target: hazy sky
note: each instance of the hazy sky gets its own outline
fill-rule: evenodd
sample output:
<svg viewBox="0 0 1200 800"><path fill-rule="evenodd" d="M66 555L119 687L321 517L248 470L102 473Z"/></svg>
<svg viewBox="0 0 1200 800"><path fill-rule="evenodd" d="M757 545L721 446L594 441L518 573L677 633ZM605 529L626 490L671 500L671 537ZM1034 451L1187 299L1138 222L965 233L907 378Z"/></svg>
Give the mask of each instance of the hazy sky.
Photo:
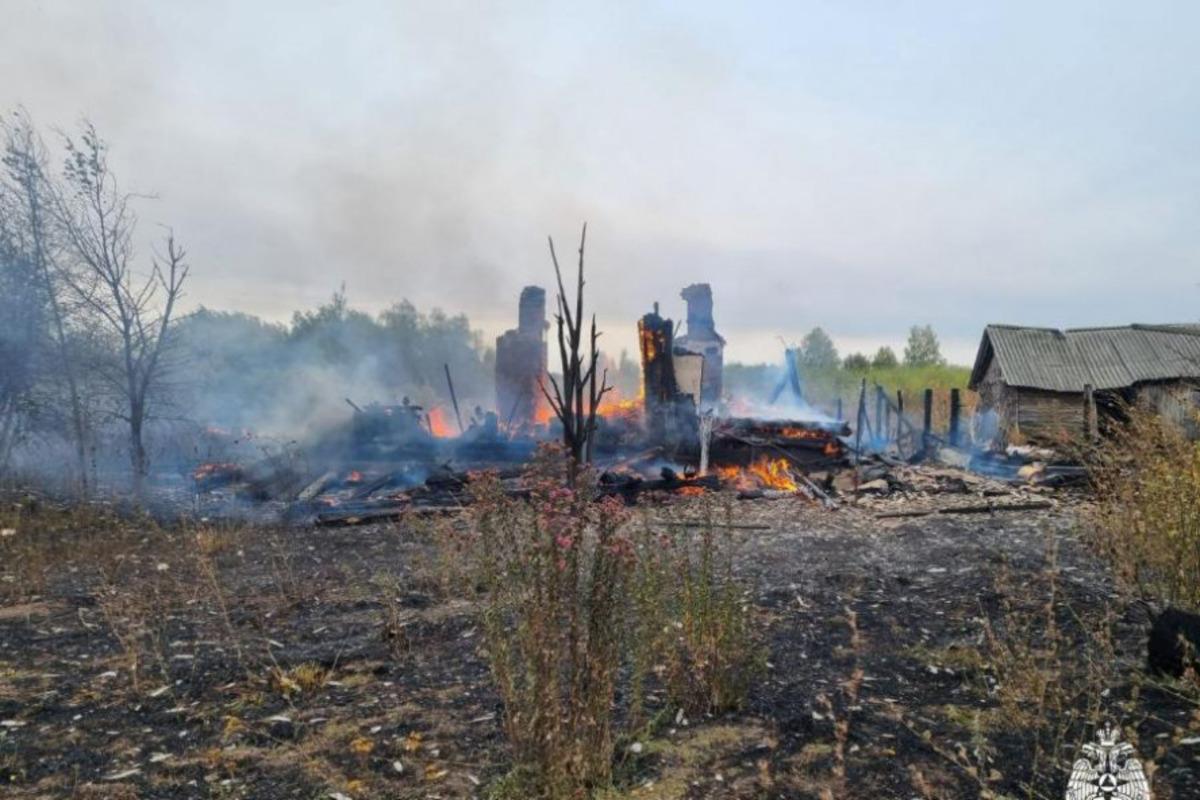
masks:
<svg viewBox="0 0 1200 800"><path fill-rule="evenodd" d="M1195 320L1200 299L1200 2L881 2L677 3L134 2L0 0L0 107L26 106L42 128L69 127L86 114L112 143L112 161L129 188L159 195L140 209L146 238L168 223L190 249L194 269L190 301L282 319L323 300L344 280L352 303L375 310L401 299L466 313L489 333L512 324L519 287L550 280L546 234L570 255L582 220L589 220L590 300L615 344L633 345L632 321L658 299L668 315L682 316L681 286L703 280L714 286L718 326L738 360L776 360L778 337L795 340L819 323L847 350L902 342L909 324L932 322L956 360L968 361L987 321L1064 326Z"/></svg>

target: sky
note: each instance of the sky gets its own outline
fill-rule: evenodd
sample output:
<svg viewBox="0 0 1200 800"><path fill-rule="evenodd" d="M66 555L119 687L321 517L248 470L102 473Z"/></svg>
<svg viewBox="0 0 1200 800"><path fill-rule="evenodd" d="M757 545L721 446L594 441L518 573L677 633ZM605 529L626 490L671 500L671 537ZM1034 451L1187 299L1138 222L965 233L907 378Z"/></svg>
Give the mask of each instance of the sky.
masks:
<svg viewBox="0 0 1200 800"><path fill-rule="evenodd" d="M844 352L902 345L911 324L933 324L951 360L968 364L988 322L1066 327L1197 320L1200 301L1200 57L1195 47L1200 5L1193 2L811 2L745 3L227 2L0 0L0 110L24 106L52 142L87 116L111 145L111 162L126 188L152 196L140 204L142 256L167 225L188 248L193 271L188 303L282 319L324 301L344 282L351 304L376 312L399 300L465 314L490 336L514 324L520 287L553 281L546 236L573 262L581 222L588 221L587 296L612 349L636 347L634 320L658 300L667 316L683 317L682 286L703 280L713 285L717 328L728 340L727 360L778 361L781 347L819 324Z"/></svg>

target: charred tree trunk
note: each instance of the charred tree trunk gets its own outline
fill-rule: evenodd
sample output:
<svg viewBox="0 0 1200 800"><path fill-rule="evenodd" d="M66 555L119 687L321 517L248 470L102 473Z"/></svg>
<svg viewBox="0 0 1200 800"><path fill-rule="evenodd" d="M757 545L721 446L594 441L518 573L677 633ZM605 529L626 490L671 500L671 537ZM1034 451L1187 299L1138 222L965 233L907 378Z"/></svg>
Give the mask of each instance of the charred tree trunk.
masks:
<svg viewBox="0 0 1200 800"><path fill-rule="evenodd" d="M581 233L574 310L568 301L552 238L549 245L558 285L557 305L555 317L562 375L561 386L553 375L549 375L550 391L543 382L541 389L563 427L563 443L569 457L568 477L573 483L582 465L590 461L596 424L596 412L603 397L609 390L606 369L598 378L596 373L599 356L598 345L599 334L594 313L592 317L586 355L583 331L584 303L584 260L586 233L586 222Z"/></svg>

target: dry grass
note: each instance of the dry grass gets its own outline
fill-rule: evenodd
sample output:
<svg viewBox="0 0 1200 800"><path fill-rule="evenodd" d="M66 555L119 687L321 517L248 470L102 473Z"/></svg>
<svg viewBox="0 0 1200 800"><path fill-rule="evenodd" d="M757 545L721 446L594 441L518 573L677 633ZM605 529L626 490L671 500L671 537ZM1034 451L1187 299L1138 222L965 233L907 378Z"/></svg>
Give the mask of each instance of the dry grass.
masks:
<svg viewBox="0 0 1200 800"><path fill-rule="evenodd" d="M1037 787L1060 785L1065 779L1064 769L1097 727L1109 719L1125 720L1135 711L1137 690L1120 694L1113 690L1126 684L1116 644L1117 612L1105 606L1074 609L1060 588L1057 539L1047 532L1043 566L1039 572L1016 579L1004 564L994 576L995 609L981 611L976 620L978 649L913 653L939 671L949 668L964 677L975 698L972 705L952 705L926 710L962 731L961 741L949 746L910 718L900 720L937 754L975 785L982 798L1000 797L999 786L1018 784L1027 800L1041 798ZM1003 763L998 757L1002 741L1016 737L1027 745L1031 756L1022 763ZM929 795L928 776L919 770L912 773L913 789L925 798Z"/></svg>
<svg viewBox="0 0 1200 800"><path fill-rule="evenodd" d="M1189 441L1178 428L1156 415L1132 409L1128 425L1113 432L1112 436L1088 454L1098 501L1091 519L1091 540L1127 587L1146 599L1191 610L1200 610L1200 443Z"/></svg>
<svg viewBox="0 0 1200 800"><path fill-rule="evenodd" d="M765 668L765 651L759 646L752 623L753 610L731 568L736 544L731 530L718 528L718 516L728 521L733 510L708 501L689 513L689 521L658 528L644 521L635 535L638 558L631 585L633 623L630 648L635 681L631 719L636 723L641 721L645 678L654 674L664 684L669 705L691 715L720 713L742 707L752 684Z"/></svg>

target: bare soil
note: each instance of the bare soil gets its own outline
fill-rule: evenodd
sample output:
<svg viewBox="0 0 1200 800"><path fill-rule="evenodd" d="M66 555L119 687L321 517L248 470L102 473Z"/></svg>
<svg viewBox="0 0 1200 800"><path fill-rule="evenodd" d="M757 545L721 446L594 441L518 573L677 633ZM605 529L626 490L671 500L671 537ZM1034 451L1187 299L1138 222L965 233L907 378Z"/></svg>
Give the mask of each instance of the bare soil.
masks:
<svg viewBox="0 0 1200 800"><path fill-rule="evenodd" d="M0 542L0 795L16 798L481 798L510 767L472 599L443 592L428 532L400 523L341 528L159 528L148 522L67 534L38 533L41 511L25 518L18 532ZM819 509L799 499L734 503L736 522L767 524L770 530L738 531L738 569L757 608L770 668L741 713L691 720L664 709L657 729L620 757L621 796L655 798L1061 797L1088 720L1046 701L1044 722L1031 722L1004 705L1013 663L1037 663L1050 677L1042 698L1097 696L1096 708L1122 725L1152 769L1155 798L1195 798L1200 769L1200 707L1185 687L1144 673L1147 612L1119 595L1103 566L1084 548L1073 502L1046 510L880 520L874 507ZM1056 655L1036 624L1052 579L1060 591L1052 612L1075 647ZM1034 652L1000 666L988 631ZM688 518L697 499L643 509L648 518ZM54 547L33 548L28 537L54 539Z"/></svg>

